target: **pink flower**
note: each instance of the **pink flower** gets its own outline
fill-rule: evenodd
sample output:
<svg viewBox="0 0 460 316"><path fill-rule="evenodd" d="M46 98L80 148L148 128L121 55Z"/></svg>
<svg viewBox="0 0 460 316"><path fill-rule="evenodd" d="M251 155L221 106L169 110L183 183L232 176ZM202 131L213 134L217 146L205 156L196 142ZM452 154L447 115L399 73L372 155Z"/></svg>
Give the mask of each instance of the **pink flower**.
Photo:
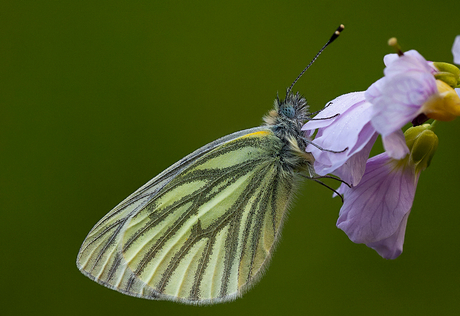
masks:
<svg viewBox="0 0 460 316"><path fill-rule="evenodd" d="M374 105L373 110L372 124L377 131L381 134L384 139L388 137L393 137L394 133L400 131L403 126L410 122L420 114L423 104L433 95L437 94L437 87L435 77L432 75L437 71L417 52L413 50L406 52L401 57L396 54L385 55L384 62L387 67L384 69L385 76L369 87L365 94L366 100ZM395 158L400 159L404 157L407 152L407 148L399 137L393 144L394 153L389 155Z"/></svg>
<svg viewBox="0 0 460 316"><path fill-rule="evenodd" d="M366 170L361 182L355 187L349 188L343 184L338 191L346 197L340 212L337 227L343 230L354 243L363 243L374 249L383 257L387 259L394 259L402 253L405 232L407 221L412 205L419 176L410 166L398 166L398 161L390 158L385 152L369 159L366 165Z"/></svg>
<svg viewBox="0 0 460 316"><path fill-rule="evenodd" d="M312 137L317 129L313 142L307 146L306 151L312 153L315 159L314 166L315 172L319 175L334 174L351 185L357 185L363 176L367 159L378 134L371 122L374 112L373 105L364 99L365 92L356 92L340 96L334 100L312 120L308 121L302 128L307 137ZM385 149L392 158L400 159L407 155L408 151L402 131L398 130L383 138Z"/></svg>
<svg viewBox="0 0 460 316"><path fill-rule="evenodd" d="M385 56L384 61L387 66L384 71L385 76L369 87L365 94L366 100L373 104L374 113L371 121L376 130L384 139L399 130L406 124L412 121L420 115L442 121L449 121L460 115L460 98L450 85L458 86L458 70L455 66L444 63L429 63L416 50L411 50L400 56L393 54ZM445 82L441 79L450 80ZM396 154L391 157L397 158ZM442 67L440 71L437 67Z"/></svg>
<svg viewBox="0 0 460 316"><path fill-rule="evenodd" d="M373 111L370 122L377 132L382 135L386 152L371 158L367 161L364 174L360 182L352 187L341 185L338 191L344 195L344 203L340 211L337 226L344 231L353 242L363 243L377 251L383 258L394 259L402 253L407 220L411 210L419 177L421 171L427 168L437 147L438 140L428 124L408 129L405 134L405 141L396 137L404 125L421 116L447 121L451 120L460 115L460 100L458 94L453 88L458 86L460 71L452 65L444 63L428 63L417 51L409 51L400 56L394 54L385 56L384 61L387 66L384 71L385 76L369 87L365 94L366 101L372 104ZM460 38L453 48L454 55L460 52Z"/></svg>
<svg viewBox="0 0 460 316"><path fill-rule="evenodd" d="M403 53L386 55L384 59L386 67L384 71L385 76L370 86L366 92L355 92L338 97L314 118L305 124L302 129L312 142L305 149L315 157L314 168L318 175L334 174L351 186L342 184L337 191L344 196L344 203L340 211L337 226L345 232L352 241L365 244L375 250L384 258L394 259L402 253L407 222L412 206L418 181L421 171L428 167L437 147L438 141L429 124L420 125L429 118L445 121L449 121L460 115L460 89L453 89L460 86L460 70L451 64L427 62L416 50ZM367 159L371 149L379 133L382 137L385 153ZM460 57L460 35L453 47L454 56ZM401 127L412 121L414 125L403 134Z"/></svg>
<svg viewBox="0 0 460 316"><path fill-rule="evenodd" d="M338 176L343 180L354 185L359 182L364 172L365 163L369 155L371 149L377 137L377 133L370 123L371 115L372 111L371 104L365 101L364 96L364 92L356 92L347 94L339 97L334 100L312 120L306 123L302 129L306 132L307 136L312 136L316 130L318 130L313 142L307 146L306 151L312 153L315 158L314 168L318 175L334 174Z"/></svg>
<svg viewBox="0 0 460 316"><path fill-rule="evenodd" d="M446 121L451 120L460 114L460 98L450 85L434 77L442 74L457 82L458 76L454 74L458 69L454 66L443 63L436 66L443 67L442 71L437 68L434 63L427 62L417 51L407 51L404 55L390 54L385 56L384 61L387 66L384 71L385 76L370 86L366 92L356 92L340 96L334 100L312 120L308 122L303 126L306 136L311 138L317 131L313 141L307 146L306 151L311 152L315 159L314 168L318 175L334 174L351 185L357 185L364 173L366 161L378 134L382 136L383 145L388 156L395 159L402 159L409 153L401 128L419 116L428 117Z"/></svg>
<svg viewBox="0 0 460 316"><path fill-rule="evenodd" d="M394 259L402 253L407 220L411 210L419 177L421 171L427 168L437 148L438 140L428 123L424 125L411 128L405 133L407 144L410 149L410 154L405 159L397 160L390 157L386 152L371 158L367 161L364 175L358 185L350 188L342 183L338 192L344 195L344 203L340 211L337 227L343 230L354 243L363 243L377 251L383 258Z"/></svg>

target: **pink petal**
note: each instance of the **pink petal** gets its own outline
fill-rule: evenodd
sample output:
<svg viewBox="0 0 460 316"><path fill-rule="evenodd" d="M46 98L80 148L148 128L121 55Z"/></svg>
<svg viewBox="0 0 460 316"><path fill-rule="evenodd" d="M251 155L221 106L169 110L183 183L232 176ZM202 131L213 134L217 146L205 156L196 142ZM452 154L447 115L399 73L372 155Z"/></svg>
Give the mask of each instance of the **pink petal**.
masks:
<svg viewBox="0 0 460 316"><path fill-rule="evenodd" d="M382 137L382 139L385 150L390 157L398 160L403 158L409 153L409 149L406 144L404 133L400 129L395 132L387 136Z"/></svg>
<svg viewBox="0 0 460 316"><path fill-rule="evenodd" d="M421 54L414 50L406 51L403 56L398 56L395 54L389 54L384 57L384 61L387 67L384 69L385 77L390 77L394 75L401 74L411 71L426 72L432 74L436 72Z"/></svg>
<svg viewBox="0 0 460 316"><path fill-rule="evenodd" d="M454 63L460 65L460 35L456 36L452 49L452 51L454 58Z"/></svg>
<svg viewBox="0 0 460 316"><path fill-rule="evenodd" d="M343 185L339 188L339 192L344 194L345 200L340 212L337 226L344 231L353 242L369 244L381 241L395 234L400 227L405 216L411 209L415 193L416 185L418 178L412 167L403 167L395 168L395 164L387 154L383 153L368 160L365 173L359 184L355 187L349 188Z"/></svg>
<svg viewBox="0 0 460 316"><path fill-rule="evenodd" d="M322 128L329 126L343 114L349 110L355 104L364 100L363 93L365 92L353 92L340 96L333 100L320 112L315 116L313 120L308 121L302 128L303 131L307 131Z"/></svg>
<svg viewBox="0 0 460 316"><path fill-rule="evenodd" d="M337 176L342 180L355 187L361 180L364 174L365 170L366 161L367 161L371 150L379 134L374 133L372 137L364 147L359 151L354 154L340 167L333 171L333 174ZM316 169L316 163L315 166Z"/></svg>
<svg viewBox="0 0 460 316"><path fill-rule="evenodd" d="M332 101L332 104L320 113L315 119L319 117L326 118L334 115L340 112L340 115L332 119L328 119L316 121L309 121L302 129L308 131L319 128L313 143L323 149L320 149L312 144L308 145L306 151L312 153L315 158L314 169L320 175L325 175L331 173L338 175L344 180L350 183L354 184L358 183L364 171L365 162L369 155L370 150L377 136L375 130L369 122L372 112L371 104L364 101L364 92L357 92L341 96Z"/></svg>
<svg viewBox="0 0 460 316"><path fill-rule="evenodd" d="M395 259L402 253L408 217L409 217L410 211L404 215L404 216L398 228L394 234L387 238L376 242L368 243L365 245L375 250L381 256L386 259Z"/></svg>
<svg viewBox="0 0 460 316"><path fill-rule="evenodd" d="M395 61L399 58L398 54L394 53L392 54L388 54L384 56L384 62L385 66L387 66L388 67L391 63Z"/></svg>
<svg viewBox="0 0 460 316"><path fill-rule="evenodd" d="M381 90L382 95L373 98L372 102L374 106L374 111L372 119L372 125L382 136L386 136L400 129L419 114L422 106L429 97L437 92L436 82L433 76L428 73L422 73L414 71L398 75L386 80Z"/></svg>

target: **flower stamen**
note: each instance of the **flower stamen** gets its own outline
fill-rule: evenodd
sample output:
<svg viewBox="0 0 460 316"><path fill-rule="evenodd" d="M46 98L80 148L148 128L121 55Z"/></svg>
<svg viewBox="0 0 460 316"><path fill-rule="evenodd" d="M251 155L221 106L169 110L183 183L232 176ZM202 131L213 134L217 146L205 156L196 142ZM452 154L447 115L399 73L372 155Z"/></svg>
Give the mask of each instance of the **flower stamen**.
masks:
<svg viewBox="0 0 460 316"><path fill-rule="evenodd" d="M401 49L400 45L398 43L396 38L394 37L393 37L388 40L388 45L394 48L398 55L399 56L403 56L404 54L402 50Z"/></svg>

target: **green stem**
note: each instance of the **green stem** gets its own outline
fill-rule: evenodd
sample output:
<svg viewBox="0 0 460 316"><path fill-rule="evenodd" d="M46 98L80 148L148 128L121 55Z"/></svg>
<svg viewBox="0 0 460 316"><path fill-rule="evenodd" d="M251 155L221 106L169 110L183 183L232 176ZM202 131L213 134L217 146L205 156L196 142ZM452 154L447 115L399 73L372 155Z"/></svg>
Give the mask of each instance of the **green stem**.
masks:
<svg viewBox="0 0 460 316"><path fill-rule="evenodd" d="M438 121L434 120L433 121L428 129L433 130L434 130L435 126L437 122Z"/></svg>

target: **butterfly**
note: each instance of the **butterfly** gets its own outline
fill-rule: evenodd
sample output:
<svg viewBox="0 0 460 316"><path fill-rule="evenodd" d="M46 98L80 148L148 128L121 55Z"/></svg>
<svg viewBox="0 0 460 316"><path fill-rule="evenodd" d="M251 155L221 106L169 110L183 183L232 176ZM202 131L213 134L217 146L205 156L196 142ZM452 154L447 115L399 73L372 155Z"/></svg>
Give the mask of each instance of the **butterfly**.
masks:
<svg viewBox="0 0 460 316"><path fill-rule="evenodd" d="M291 93L292 87L319 55L343 30L342 24L330 39L288 89L284 100L276 98L273 109L264 118L264 125L230 134L208 144L180 160L149 181L115 207L94 226L82 244L77 259L77 266L84 275L105 286L128 295L150 299L170 300L191 304L210 304L232 300L240 296L258 280L267 266L274 251L290 203L302 176L309 178L314 177L313 156L304 150L309 141L301 131L301 127L310 117L306 100L298 93Z"/></svg>

